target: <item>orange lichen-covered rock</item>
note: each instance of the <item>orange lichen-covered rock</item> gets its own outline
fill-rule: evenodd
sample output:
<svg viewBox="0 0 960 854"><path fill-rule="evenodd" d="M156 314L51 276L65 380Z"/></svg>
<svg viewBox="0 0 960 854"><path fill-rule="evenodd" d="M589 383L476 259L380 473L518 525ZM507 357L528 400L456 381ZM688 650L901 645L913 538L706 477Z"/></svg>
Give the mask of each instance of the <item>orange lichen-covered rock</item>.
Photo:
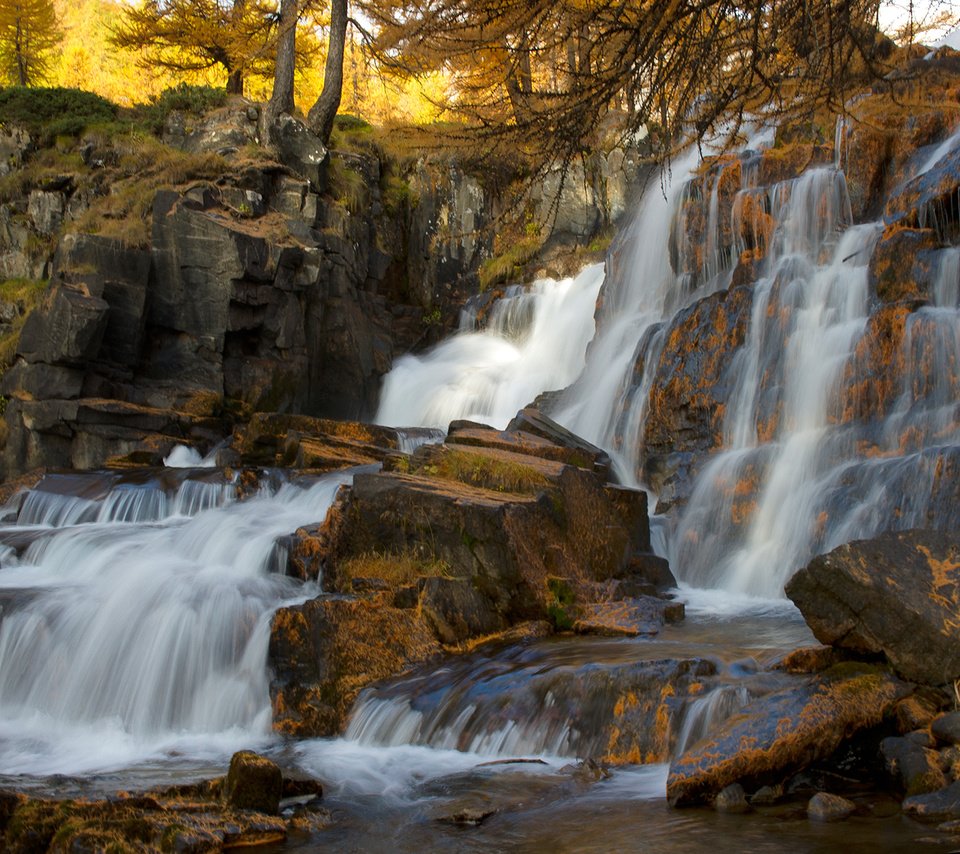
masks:
<svg viewBox="0 0 960 854"><path fill-rule="evenodd" d="M272 621L269 658L274 675L271 685L274 728L285 734L301 736L326 736L340 733L347 714L360 689L371 682L399 673L408 666L440 652L440 646L427 624L415 610L394 608L368 599L339 598L311 600L300 605L279 609Z"/></svg>
<svg viewBox="0 0 960 854"><path fill-rule="evenodd" d="M715 734L699 742L672 763L667 783L667 797L672 806L681 806L705 802L728 785L739 782L749 791L764 785L778 783L814 762L829 757L856 732L878 725L897 700L909 691L908 687L877 667L844 663L818 677L802 678L794 685L755 700L725 722Z"/></svg>
<svg viewBox="0 0 960 854"><path fill-rule="evenodd" d="M887 228L869 260L870 287L880 300L887 303L905 299L928 299L933 279L938 269L936 252L940 247L940 241L932 228L901 228L894 226Z"/></svg>
<svg viewBox="0 0 960 854"><path fill-rule="evenodd" d="M960 678L960 542L955 535L936 531L916 530L884 533L873 539L853 542L817 557L793 576L785 587L819 641L859 654L883 654L901 676L920 683L938 685Z"/></svg>

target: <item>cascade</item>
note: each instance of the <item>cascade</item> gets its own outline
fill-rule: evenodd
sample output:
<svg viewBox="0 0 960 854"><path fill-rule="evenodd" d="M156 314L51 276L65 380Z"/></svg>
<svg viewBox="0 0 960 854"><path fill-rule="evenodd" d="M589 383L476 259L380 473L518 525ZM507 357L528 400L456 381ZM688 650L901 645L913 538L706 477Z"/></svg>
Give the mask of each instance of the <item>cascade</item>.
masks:
<svg viewBox="0 0 960 854"><path fill-rule="evenodd" d="M275 539L323 516L345 475L328 476L307 487L287 483L235 504L236 484L167 472L137 483L116 475L49 475L25 496L14 519L0 526L0 541L15 545L3 554L0 582L0 767L7 773L75 772L129 762L184 747L220 753L268 740L270 717L266 662L270 615L279 604L309 594L311 589L270 571Z"/></svg>
<svg viewBox="0 0 960 854"><path fill-rule="evenodd" d="M548 413L563 425L609 451L621 482L647 487L647 427L651 398L662 391L664 365L685 345L679 329L691 310L713 294L723 303L742 257L754 258L743 342L723 353L727 388L717 388L717 447L694 462L684 494L666 496L673 509L655 530L655 539L684 584L777 598L790 575L817 553L889 528L958 526L956 503L938 494L943 472L955 466L960 434L956 405L960 388L960 249L936 250L930 304L908 313L893 375L899 390L892 405L872 403L868 386L883 369L866 361L886 316L869 289L869 264L885 223L853 224L843 168L846 125L839 121L835 162L765 186L758 183L763 152L752 149L720 159L699 173L696 151L674 162L671 181L647 189L633 221L610 250L584 369L575 381L548 402ZM531 388L523 363L502 355L518 325L545 337L558 331L578 343L588 338L595 318L584 312L578 328L567 314L583 304L545 300L551 292L542 283L523 297L514 292L490 313L495 320L485 332L460 334L425 356L405 361L386 379L389 391L377 419L442 427L454 417L474 417L501 426L541 390L562 387L561 373L539 374L540 388ZM960 132L915 154L912 178L930 171L960 143ZM919 212L940 228L937 210ZM404 408L395 402L413 400L418 406ZM480 380L474 366L485 364Z"/></svg>

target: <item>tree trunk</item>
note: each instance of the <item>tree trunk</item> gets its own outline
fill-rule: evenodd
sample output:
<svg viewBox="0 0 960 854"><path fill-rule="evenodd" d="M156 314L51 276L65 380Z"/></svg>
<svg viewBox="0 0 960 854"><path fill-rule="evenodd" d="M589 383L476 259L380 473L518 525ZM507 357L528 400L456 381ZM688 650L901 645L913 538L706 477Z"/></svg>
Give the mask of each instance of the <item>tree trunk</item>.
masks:
<svg viewBox="0 0 960 854"><path fill-rule="evenodd" d="M18 16L16 22L15 50L16 54L16 61L18 77L18 82L20 86L27 86L29 82L27 70L26 58L24 53L23 38L22 17Z"/></svg>
<svg viewBox="0 0 960 854"><path fill-rule="evenodd" d="M228 69L228 75L226 87L226 91L228 95L243 95L244 82L242 70L232 70Z"/></svg>
<svg viewBox="0 0 960 854"><path fill-rule="evenodd" d="M309 125L325 145L329 142L334 122L341 99L343 76L343 67L347 22L347 0L331 0L331 23L328 50L325 68L323 88L316 102L310 110L308 116Z"/></svg>
<svg viewBox="0 0 960 854"><path fill-rule="evenodd" d="M283 113L292 113L294 106L295 41L298 18L298 0L281 0L278 45L273 89L271 97L266 107L265 126L268 134L279 116Z"/></svg>

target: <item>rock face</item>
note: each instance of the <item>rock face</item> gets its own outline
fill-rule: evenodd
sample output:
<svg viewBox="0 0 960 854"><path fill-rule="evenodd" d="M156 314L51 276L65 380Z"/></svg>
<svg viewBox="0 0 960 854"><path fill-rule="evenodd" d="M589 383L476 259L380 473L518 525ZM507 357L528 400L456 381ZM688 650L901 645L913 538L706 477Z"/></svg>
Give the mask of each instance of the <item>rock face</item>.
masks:
<svg viewBox="0 0 960 854"><path fill-rule="evenodd" d="M845 740L858 731L876 726L893 707L896 700L908 693L909 687L876 668L842 665L818 677L801 680L798 684L755 700L723 724L717 732L692 747L672 763L667 783L667 798L672 805L679 806L704 802L729 785L739 782L749 792L761 786L779 783L816 760L828 758Z"/></svg>
<svg viewBox="0 0 960 854"><path fill-rule="evenodd" d="M960 607L960 543L951 535L926 530L886 533L872 540L853 542L819 557L793 576L786 588L788 596L797 604L818 640L861 655L883 655L904 678L936 686L960 678L960 629L956 616Z"/></svg>
<svg viewBox="0 0 960 854"><path fill-rule="evenodd" d="M283 732L325 736L340 731L353 698L365 683L390 676L423 659L529 621L548 621L555 629L618 635L655 634L666 621L682 619L682 606L648 595L675 583L668 567L651 555L645 493L605 483L606 456L535 411L524 411L507 432L465 424L454 425L447 443L422 445L411 455L390 453L381 472L355 474L351 487L342 488L324 524L299 531L289 544L289 574L310 578L322 573L324 589L338 595L279 610L273 621L270 655L275 726Z"/></svg>

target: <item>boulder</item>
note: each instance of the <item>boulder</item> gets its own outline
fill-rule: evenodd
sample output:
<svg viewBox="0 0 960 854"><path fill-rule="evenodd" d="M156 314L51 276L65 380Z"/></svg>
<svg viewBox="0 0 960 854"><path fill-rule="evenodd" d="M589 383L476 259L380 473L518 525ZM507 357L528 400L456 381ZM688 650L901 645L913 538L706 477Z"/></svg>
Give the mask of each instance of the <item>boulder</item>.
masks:
<svg viewBox="0 0 960 854"><path fill-rule="evenodd" d="M327 171L329 163L329 152L320 139L301 121L287 114L281 114L277 120L275 128L271 129L271 139L276 146L280 160L294 172L309 181L315 191L322 192L327 186Z"/></svg>
<svg viewBox="0 0 960 854"><path fill-rule="evenodd" d="M729 813L745 813L750 811L751 805L748 801L743 787L737 782L726 787L719 792L714 800L713 805L718 812Z"/></svg>
<svg viewBox="0 0 960 854"><path fill-rule="evenodd" d="M311 600L299 605L279 609L273 617L269 649L269 661L273 674L270 688L273 707L273 726L281 733L302 737L333 736L342 730L348 713L361 688L373 681L397 674L411 664L425 659L439 652L440 646L426 623L414 610L396 609L368 599L340 598Z"/></svg>
<svg viewBox="0 0 960 854"><path fill-rule="evenodd" d="M935 791L945 786L947 782L940 767L940 758L937 752L926 748L907 738L889 737L881 741L880 749L888 770L897 779L906 796L911 796Z"/></svg>
<svg viewBox="0 0 960 854"><path fill-rule="evenodd" d="M960 780L936 791L924 794L915 795L904 800L902 807L904 814L917 819L931 821L946 821L960 819Z"/></svg>
<svg viewBox="0 0 960 854"><path fill-rule="evenodd" d="M107 326L108 302L94 295L85 286L61 284L52 286L45 295L40 307L27 318L17 346L17 355L29 363L43 362L48 364L73 365L81 366L96 357Z"/></svg>
<svg viewBox="0 0 960 854"><path fill-rule="evenodd" d="M955 745L960 744L960 711L952 711L940 715L933 720L930 725L931 734L942 744L949 745Z"/></svg>
<svg viewBox="0 0 960 854"><path fill-rule="evenodd" d="M237 809L250 810L277 815L284 785L281 769L272 760L250 751L239 751L232 756L228 772L223 785L223 798L228 805Z"/></svg>
<svg viewBox="0 0 960 854"><path fill-rule="evenodd" d="M858 655L884 654L900 675L916 682L937 685L960 678L960 623L955 619L960 602L960 542L950 534L932 531L917 530L885 533L873 539L849 543L815 559L791 578L785 590L800 610L818 640Z"/></svg>
<svg viewBox="0 0 960 854"><path fill-rule="evenodd" d="M829 757L855 733L879 724L897 700L908 692L908 687L878 668L847 663L816 677L801 678L793 685L754 700L722 725L717 732L696 744L672 762L667 783L667 797L672 806L681 806L705 802L728 785L738 782L749 790L780 782L814 762Z"/></svg>

